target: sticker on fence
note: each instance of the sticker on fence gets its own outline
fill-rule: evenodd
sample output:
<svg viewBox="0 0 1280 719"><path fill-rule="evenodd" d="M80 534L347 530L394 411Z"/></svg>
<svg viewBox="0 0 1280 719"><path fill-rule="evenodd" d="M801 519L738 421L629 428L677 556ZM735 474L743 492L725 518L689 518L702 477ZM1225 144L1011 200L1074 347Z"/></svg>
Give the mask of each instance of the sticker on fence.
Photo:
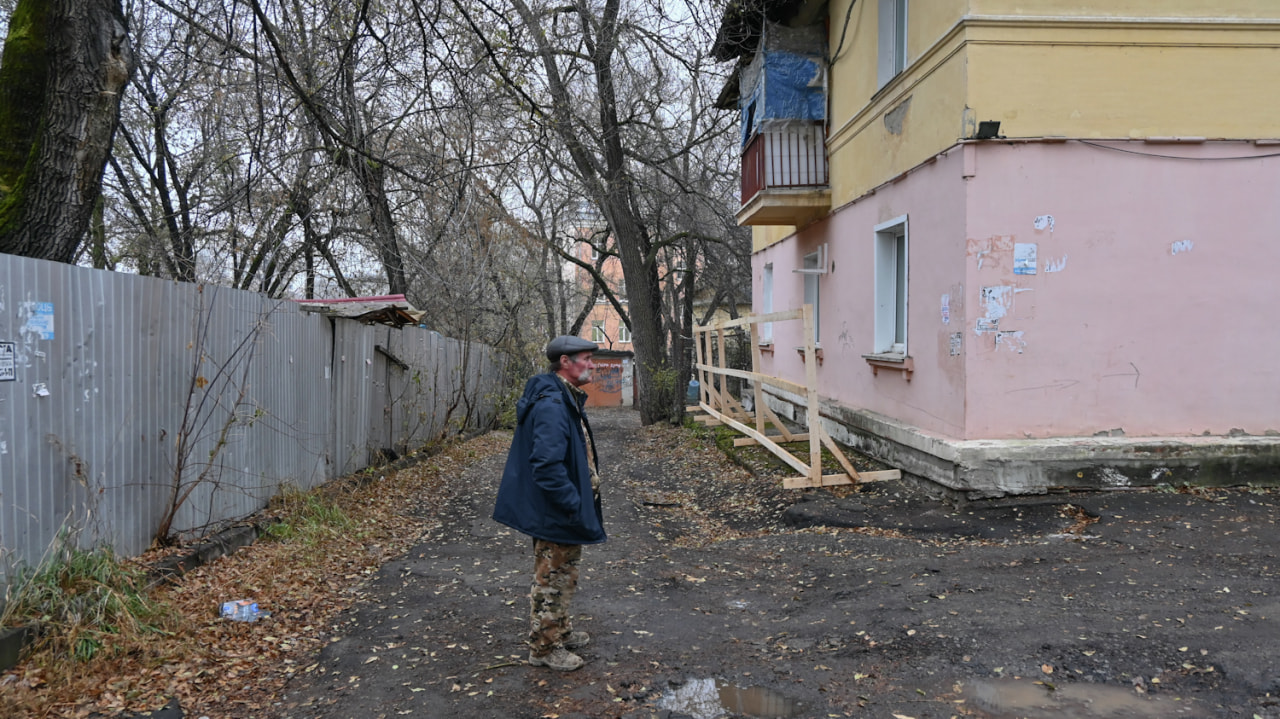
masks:
<svg viewBox="0 0 1280 719"><path fill-rule="evenodd" d="M14 342L0 342L0 382L5 381L16 381L16 354Z"/></svg>
<svg viewBox="0 0 1280 719"><path fill-rule="evenodd" d="M24 302L22 309L27 313L27 319L22 329L24 336L28 333L36 335L39 340L54 340L54 304L50 302Z"/></svg>

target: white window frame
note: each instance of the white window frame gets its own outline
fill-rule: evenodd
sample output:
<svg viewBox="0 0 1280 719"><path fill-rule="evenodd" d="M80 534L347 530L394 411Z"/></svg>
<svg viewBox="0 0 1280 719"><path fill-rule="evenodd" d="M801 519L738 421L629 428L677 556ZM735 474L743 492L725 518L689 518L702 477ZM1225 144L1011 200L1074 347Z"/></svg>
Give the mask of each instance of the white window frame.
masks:
<svg viewBox="0 0 1280 719"><path fill-rule="evenodd" d="M624 322L619 322L618 333L618 343L629 343L632 341L631 336L631 332Z"/></svg>
<svg viewBox="0 0 1280 719"><path fill-rule="evenodd" d="M875 226L874 266L875 270L875 316L873 350L875 354L908 357L908 330L909 246L908 215L904 215Z"/></svg>
<svg viewBox="0 0 1280 719"><path fill-rule="evenodd" d="M879 0L878 37L878 87L883 87L907 68L907 50L908 0Z"/></svg>
<svg viewBox="0 0 1280 719"><path fill-rule="evenodd" d="M763 268L762 283L761 315L773 313L774 271L773 263L766 263ZM759 340L763 344L771 344L773 340L773 322L761 323Z"/></svg>
<svg viewBox="0 0 1280 719"><path fill-rule="evenodd" d="M592 343L601 344L608 341L605 333L604 324L605 326L604 320L592 320Z"/></svg>
<svg viewBox="0 0 1280 719"><path fill-rule="evenodd" d="M821 276L820 272L803 272L804 282L804 299L803 304L813 304L813 327L814 335L813 339L815 346L820 346L820 286L819 281ZM823 270L824 253L821 249L803 256L802 267L805 270Z"/></svg>

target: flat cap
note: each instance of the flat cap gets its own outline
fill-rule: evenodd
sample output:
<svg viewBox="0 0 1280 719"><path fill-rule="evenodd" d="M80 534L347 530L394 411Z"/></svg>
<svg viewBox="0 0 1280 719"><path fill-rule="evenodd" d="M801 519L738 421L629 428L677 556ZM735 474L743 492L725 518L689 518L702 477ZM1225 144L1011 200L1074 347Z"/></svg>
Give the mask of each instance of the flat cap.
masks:
<svg viewBox="0 0 1280 719"><path fill-rule="evenodd" d="M562 335L550 341L547 346L546 353L548 359L555 361L562 355L572 355L586 351L595 351L599 349L596 344L576 336Z"/></svg>

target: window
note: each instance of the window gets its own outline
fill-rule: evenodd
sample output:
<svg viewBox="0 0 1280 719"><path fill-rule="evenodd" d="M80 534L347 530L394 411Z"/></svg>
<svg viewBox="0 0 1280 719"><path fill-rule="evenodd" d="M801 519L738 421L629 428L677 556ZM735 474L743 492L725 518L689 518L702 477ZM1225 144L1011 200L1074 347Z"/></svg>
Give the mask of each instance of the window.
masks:
<svg viewBox="0 0 1280 719"><path fill-rule="evenodd" d="M628 327L624 323L620 323L618 330L618 341L621 343L631 343L631 333Z"/></svg>
<svg viewBox="0 0 1280 719"><path fill-rule="evenodd" d="M878 86L882 87L904 70L907 64L907 24L908 0L879 0L878 43Z"/></svg>
<svg viewBox="0 0 1280 719"><path fill-rule="evenodd" d="M604 320L592 320L592 342L598 344L605 343L607 339L604 328Z"/></svg>
<svg viewBox="0 0 1280 719"><path fill-rule="evenodd" d="M816 273L804 273L804 304L811 304L813 308L813 319L814 335L813 340L816 345L820 343L820 304L819 281L821 275ZM805 256L803 260L803 270L822 270L822 252L814 252Z"/></svg>
<svg viewBox="0 0 1280 719"><path fill-rule="evenodd" d="M763 267L762 285L761 314L768 314L773 312L773 263L768 263ZM772 333L773 326L771 322L761 323L759 339L763 343L771 343L773 338Z"/></svg>
<svg viewBox="0 0 1280 719"><path fill-rule="evenodd" d="M875 306L874 353L907 356L908 242L907 217L903 216L875 227Z"/></svg>

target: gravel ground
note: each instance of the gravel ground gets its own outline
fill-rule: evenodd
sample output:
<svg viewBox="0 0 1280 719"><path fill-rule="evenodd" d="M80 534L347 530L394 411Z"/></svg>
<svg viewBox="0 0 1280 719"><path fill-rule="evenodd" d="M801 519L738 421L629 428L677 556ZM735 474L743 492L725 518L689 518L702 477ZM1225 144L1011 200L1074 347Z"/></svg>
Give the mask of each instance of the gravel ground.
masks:
<svg viewBox="0 0 1280 719"><path fill-rule="evenodd" d="M1277 495L1238 491L1064 495L953 505L906 481L842 490L781 490L778 465L753 453L727 458L708 435L671 427L640 427L636 413L621 409L592 412L604 470L607 543L585 549L575 625L593 636L583 669L567 674L526 666L523 640L531 558L528 540L489 520L504 457L495 455L467 466L441 495L421 498L440 520L408 554L387 561L305 670L296 673L274 704L278 717L773 717L1280 717L1280 674L1275 587Z"/></svg>

